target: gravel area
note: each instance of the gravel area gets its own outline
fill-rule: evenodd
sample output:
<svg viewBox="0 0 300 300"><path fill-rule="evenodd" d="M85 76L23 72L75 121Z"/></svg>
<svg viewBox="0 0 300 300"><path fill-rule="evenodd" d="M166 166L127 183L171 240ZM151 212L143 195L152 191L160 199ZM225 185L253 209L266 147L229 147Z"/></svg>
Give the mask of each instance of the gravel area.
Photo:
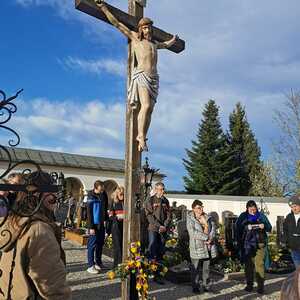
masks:
<svg viewBox="0 0 300 300"><path fill-rule="evenodd" d="M71 286L74 300L105 300L111 299L114 300L121 299L120 287L121 288L120 280L109 280L106 275L107 269L99 274L93 275L86 272L87 267L86 258L86 248L69 241L63 241L63 246L66 252L67 260L68 281ZM193 295L190 284L174 284L167 281L165 285L159 285L153 282L150 283L151 291L151 295L156 297L157 300L166 300L170 299L174 300L193 299L230 300L228 299L279 299L281 284L285 278L284 274L279 276L267 274L265 290L265 295L260 297L254 292L249 294L242 290L245 286L244 282L234 280L224 281L220 280L215 282L214 287L215 292L198 295ZM108 269L112 267L112 259L103 255L103 262Z"/></svg>

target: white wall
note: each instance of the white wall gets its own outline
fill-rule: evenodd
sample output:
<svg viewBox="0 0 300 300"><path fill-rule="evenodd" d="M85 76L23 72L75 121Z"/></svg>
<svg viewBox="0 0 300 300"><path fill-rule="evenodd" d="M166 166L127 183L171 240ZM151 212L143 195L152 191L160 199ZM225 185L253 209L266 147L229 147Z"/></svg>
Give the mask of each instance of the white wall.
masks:
<svg viewBox="0 0 300 300"><path fill-rule="evenodd" d="M233 212L236 216L243 212L246 208L246 204L248 200L243 200L241 196L241 200L238 200L239 197L235 197L225 196L224 197L216 196L219 198L227 198L229 199L205 199L205 196L193 195L183 195L177 194L175 195L169 194L166 195L169 200L171 206L172 202L176 201L177 206L184 205L189 209L191 209L192 202L196 199L201 200L204 206L205 212L217 212L221 222L222 220L222 212L227 210ZM263 198L270 213L267 216L274 229L276 228L276 222L277 216L285 216L291 211L286 201L282 198L281 202L275 202L274 198L270 198L270 202L267 198ZM259 201L256 201L259 208L260 206ZM209 196L211 198L214 196ZM251 199L251 197L248 198Z"/></svg>
<svg viewBox="0 0 300 300"><path fill-rule="evenodd" d="M98 180L104 181L108 180L112 180L116 181L120 185L124 185L124 174L121 172L111 172L99 170L95 170L75 168L57 167L53 166L41 165L42 170L49 172L63 172L65 178L72 177L78 178L83 184L85 189L88 190L92 189L95 181ZM21 165L17 168L12 171L15 172L22 172L25 168L30 168L33 172L35 169L33 165ZM7 168L7 164L3 162L0 162L0 176Z"/></svg>

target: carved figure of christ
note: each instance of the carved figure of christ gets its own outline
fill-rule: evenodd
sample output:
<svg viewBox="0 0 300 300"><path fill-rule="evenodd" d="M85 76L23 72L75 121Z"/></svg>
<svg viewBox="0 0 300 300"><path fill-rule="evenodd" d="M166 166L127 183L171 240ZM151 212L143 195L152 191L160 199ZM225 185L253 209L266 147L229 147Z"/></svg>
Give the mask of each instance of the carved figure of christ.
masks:
<svg viewBox="0 0 300 300"><path fill-rule="evenodd" d="M153 40L152 29L153 22L148 18L141 18L138 24L138 32L132 31L125 25L118 20L110 11L104 2L104 1L95 0L96 4L106 16L110 23L131 40L134 60L134 64L131 76L131 80L128 91L128 99L133 109L139 109L138 116L138 133L137 138L139 151L147 151L147 134L151 121L152 112L158 95L159 83L159 77L157 71L157 50L171 47L178 39L177 35L165 42L158 42Z"/></svg>

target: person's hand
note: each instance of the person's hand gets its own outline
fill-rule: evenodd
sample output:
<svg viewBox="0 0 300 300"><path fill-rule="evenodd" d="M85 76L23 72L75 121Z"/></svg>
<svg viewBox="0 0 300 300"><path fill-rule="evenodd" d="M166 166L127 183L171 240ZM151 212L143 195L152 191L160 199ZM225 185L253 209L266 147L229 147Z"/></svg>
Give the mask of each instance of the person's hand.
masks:
<svg viewBox="0 0 300 300"><path fill-rule="evenodd" d="M89 229L89 234L91 235L95 235L95 229Z"/></svg>
<svg viewBox="0 0 300 300"><path fill-rule="evenodd" d="M206 245L210 245L211 244L211 240L208 240L204 242Z"/></svg>
<svg viewBox="0 0 300 300"><path fill-rule="evenodd" d="M259 227L260 229L264 229L264 224L262 223L263 224L259 224Z"/></svg>
<svg viewBox="0 0 300 300"><path fill-rule="evenodd" d="M164 226L160 226L159 229L159 233L167 232L166 231L166 227Z"/></svg>
<svg viewBox="0 0 300 300"><path fill-rule="evenodd" d="M250 224L248 224L247 228L248 226L248 230L252 230L252 225Z"/></svg>

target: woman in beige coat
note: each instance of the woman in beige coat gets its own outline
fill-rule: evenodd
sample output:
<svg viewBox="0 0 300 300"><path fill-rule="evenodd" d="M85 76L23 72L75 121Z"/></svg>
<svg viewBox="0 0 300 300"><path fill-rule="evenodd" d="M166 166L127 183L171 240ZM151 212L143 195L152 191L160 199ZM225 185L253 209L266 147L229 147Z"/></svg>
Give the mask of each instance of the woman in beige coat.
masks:
<svg viewBox="0 0 300 300"><path fill-rule="evenodd" d="M0 262L0 299L19 300L43 299L54 300L67 300L71 299L71 291L66 281L66 272L64 258L65 256L60 244L61 232L53 220L53 210L56 204L56 195L53 193L36 193L29 197L23 192L18 193L15 210L19 213L10 213L5 223L0 229L0 248L3 253ZM34 173L27 178L33 180L33 184L38 185L47 185L52 183L51 177L45 173ZM38 212L30 217L22 217L18 214L30 214L41 200L41 206ZM4 220L0 218L0 224Z"/></svg>

